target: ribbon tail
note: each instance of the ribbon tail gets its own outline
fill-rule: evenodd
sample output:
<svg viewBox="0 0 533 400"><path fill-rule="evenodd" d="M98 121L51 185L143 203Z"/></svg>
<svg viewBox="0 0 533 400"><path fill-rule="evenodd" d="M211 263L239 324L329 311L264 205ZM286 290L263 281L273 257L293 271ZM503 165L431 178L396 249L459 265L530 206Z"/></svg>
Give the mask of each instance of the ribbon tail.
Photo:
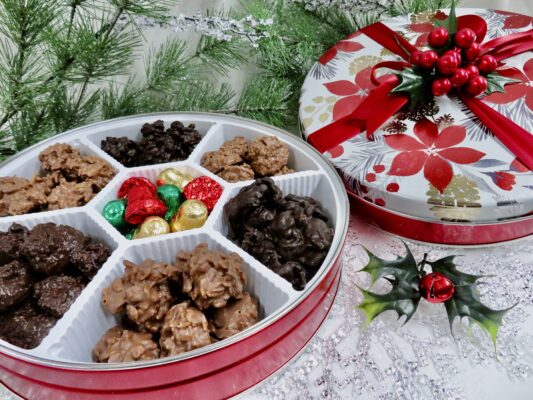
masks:
<svg viewBox="0 0 533 400"><path fill-rule="evenodd" d="M502 115L478 99L462 94L458 94L459 98L496 137L525 165L531 170L533 170L533 135L512 121Z"/></svg>
<svg viewBox="0 0 533 400"><path fill-rule="evenodd" d="M333 148L347 140L356 136L365 130L365 121L358 120L354 119L349 115L331 123L312 133L308 138L308 142L321 153L323 153Z"/></svg>
<svg viewBox="0 0 533 400"><path fill-rule="evenodd" d="M353 111L348 115L337 120L312 133L307 139L318 151L322 153L329 150L346 141L366 131L368 139L378 129L404 105L408 102L409 96L395 93L390 93L395 84L388 83L384 83L371 91L368 97Z"/></svg>
<svg viewBox="0 0 533 400"><path fill-rule="evenodd" d="M372 91L370 95L362 102L352 115L357 119L366 121L366 127L367 138L371 138L374 132L378 130L384 123L401 109L409 100L409 96L398 93L391 93L391 90L397 85L398 81L396 78L395 83L384 83Z"/></svg>

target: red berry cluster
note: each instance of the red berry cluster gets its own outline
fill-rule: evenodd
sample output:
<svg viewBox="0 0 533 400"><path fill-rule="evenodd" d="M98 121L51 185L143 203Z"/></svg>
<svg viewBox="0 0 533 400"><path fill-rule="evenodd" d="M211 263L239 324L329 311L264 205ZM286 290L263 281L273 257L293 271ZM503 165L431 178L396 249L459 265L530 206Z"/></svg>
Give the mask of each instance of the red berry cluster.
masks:
<svg viewBox="0 0 533 400"><path fill-rule="evenodd" d="M475 42L476 34L472 29L466 28L460 29L451 39L447 28L439 27L432 30L428 37L428 43L432 48L441 50L446 47L450 47L439 56L435 50L416 51L411 54L410 62L414 65L427 70L435 71L435 78L432 84L432 92L434 96L440 96L448 94L452 88L464 88L468 94L476 96L485 92L488 86L487 79L480 74L487 74L494 71L497 66L497 60L491 55L480 56L481 50L480 45Z"/></svg>

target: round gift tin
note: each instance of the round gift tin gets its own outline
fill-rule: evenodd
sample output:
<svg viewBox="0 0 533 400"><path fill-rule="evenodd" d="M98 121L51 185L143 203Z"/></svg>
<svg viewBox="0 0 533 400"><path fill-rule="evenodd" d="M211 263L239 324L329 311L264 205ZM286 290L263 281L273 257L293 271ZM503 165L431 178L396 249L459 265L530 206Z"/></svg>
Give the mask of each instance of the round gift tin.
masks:
<svg viewBox="0 0 533 400"><path fill-rule="evenodd" d="M364 132L355 136L348 132L339 136L352 137L332 146L323 154L337 168L352 199L352 210L374 221L384 229L396 234L421 241L461 245L487 244L519 238L533 234L533 173L526 167L477 120L472 112L455 97L442 96L413 110L402 110L390 119L368 140ZM311 69L303 85L299 113L303 134L310 142L316 131L350 114L375 87L370 78L372 66L384 61L399 61L399 57L361 32L356 32L329 49ZM506 86L504 93L494 93L483 98L485 103L529 132L533 132L533 51L503 59L503 66L519 83ZM488 29L484 41L532 29L532 17L507 12L481 9L456 9L457 16L476 14L485 21ZM381 22L417 47L424 48L435 17L441 19L447 15L440 11L392 18ZM399 134L408 137L408 146L387 138Z"/></svg>
<svg viewBox="0 0 533 400"><path fill-rule="evenodd" d="M301 350L315 333L329 312L339 284L341 265L341 252L347 232L349 203L341 180L333 167L310 146L290 134L261 123L245 119L205 113L158 113L115 119L76 129L54 137L28 149L8 160L0 166L0 176L16 175L28 178L38 172L37 154L52 143L67 143L80 149L83 154L95 155L105 159L117 170L117 176L84 207L0 218L0 231L6 231L14 221L30 228L39 223L52 222L70 225L104 242L114 250L112 254L71 307L36 348L25 350L0 340L0 381L12 391L27 399L73 400L78 399L214 399L231 397L251 387L277 371ZM116 324L115 318L104 310L100 302L102 289L123 273L122 262L126 259L137 262L150 258L171 263L179 249L190 250L200 243L208 243L209 247L239 254L244 260L244 271L248 278L246 289L260 302L260 319L258 323L225 340L179 355L150 361L101 364L92 362L91 350L105 331ZM218 149L223 142L239 135L249 140L261 135L275 135L290 148L289 166L296 172L272 178L284 193L311 196L323 204L335 229L333 243L321 267L302 292L294 290L290 284L226 238L227 230L222 211L223 205L243 187L253 181L229 183L212 174L200 165L200 159L205 152ZM115 196L122 181L128 177L139 176L154 180L160 171L172 166L193 176L206 175L218 181L225 189L203 228L128 241L101 216L104 205ZM142 124L162 119L167 127L175 120L195 124L203 138L186 161L127 169L100 149L100 141L109 136L139 138Z"/></svg>

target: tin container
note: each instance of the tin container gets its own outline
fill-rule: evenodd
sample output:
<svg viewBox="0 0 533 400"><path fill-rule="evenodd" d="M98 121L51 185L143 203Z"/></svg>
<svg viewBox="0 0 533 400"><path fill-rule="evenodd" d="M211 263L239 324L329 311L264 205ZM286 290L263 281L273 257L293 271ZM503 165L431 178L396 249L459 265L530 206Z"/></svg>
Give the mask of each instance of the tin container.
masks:
<svg viewBox="0 0 533 400"><path fill-rule="evenodd" d="M76 129L40 143L18 154L0 166L0 176L16 175L29 178L39 171L37 154L52 143L68 143L80 149L82 153L96 155L108 161L118 172L112 181L86 205L82 207L0 218L0 231L6 231L14 221L30 228L38 223L52 222L70 225L103 242L113 249L113 253L66 313L51 330L38 347L27 351L0 340L0 381L11 390L27 399L129 399L166 398L185 399L226 398L242 392L274 373L299 352L312 337L328 314L339 284L341 265L341 252L347 233L349 203L341 180L331 165L313 148L295 137L276 128L246 119L206 113L158 113L115 119ZM177 356L133 363L97 364L92 361L91 350L105 331L116 324L115 318L104 310L100 302L102 289L123 273L123 259L139 262L149 258L171 263L179 249L190 250L200 243L208 243L210 248L238 253L244 260L244 271L248 278L246 289L260 301L259 323L227 339ZM272 178L284 193L311 196L324 206L335 229L333 244L322 266L303 291L297 291L287 282L226 238L227 230L222 210L223 206L242 187L253 181L229 183L212 174L200 165L201 156L207 151L218 149L223 142L236 136L244 136L248 141L260 135L274 135L288 145L290 152L289 165L296 173ZM131 176L145 176L153 181L160 171L172 166L194 176L206 175L218 181L224 188L222 196L202 228L143 239L127 240L101 216L101 212L107 201L114 199L122 181ZM125 136L138 140L142 124L161 119L167 128L172 121L179 120L185 124L194 123L203 138L186 161L127 169L100 149L100 141L108 136Z"/></svg>
<svg viewBox="0 0 533 400"><path fill-rule="evenodd" d="M416 240L453 245L479 245L515 239L533 234L533 175L456 97L440 96L418 108L416 112L401 110L374 133L374 140L367 139L365 133L354 136L345 131L338 136L349 139L330 147L324 154L337 168L352 199L352 211L370 219L387 231ZM375 87L370 78L372 67L381 62L396 61L400 58L362 32L355 32L329 49L311 69L303 85L299 113L303 135L311 142L316 131L351 113ZM533 51L506 58L504 68L511 69L520 83L506 86L505 93L495 93L483 98L485 103L529 132L533 131L533 108L531 87L533 60ZM531 17L502 11L482 9L457 9L457 16L474 15L483 18L489 28L484 41L529 30L531 25ZM382 23L422 50L427 49L427 36L433 28L435 12L427 12L384 19ZM408 136L409 145L394 145L395 141L387 139L394 135ZM429 137L438 137L440 141L430 142ZM321 137L323 143L328 137Z"/></svg>

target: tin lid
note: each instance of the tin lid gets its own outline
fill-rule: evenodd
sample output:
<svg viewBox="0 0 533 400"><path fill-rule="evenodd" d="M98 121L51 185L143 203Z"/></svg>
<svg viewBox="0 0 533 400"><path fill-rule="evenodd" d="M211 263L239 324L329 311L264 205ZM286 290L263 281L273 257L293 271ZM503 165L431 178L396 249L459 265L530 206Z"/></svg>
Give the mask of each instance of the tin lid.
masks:
<svg viewBox="0 0 533 400"><path fill-rule="evenodd" d="M385 123L374 135L373 141L360 134L347 140L324 153L342 175L347 190L386 209L430 221L451 221L496 222L531 214L533 207L533 173L488 131L458 99L442 96L416 110L400 112ZM398 57L361 32L356 32L336 44L325 53L311 69L303 85L299 113L303 134L307 138L315 131L348 114L375 88L370 79L371 67L381 61L398 60ZM533 89L530 85L533 78L533 51L503 60L506 68L515 68L515 75L522 83L507 86L505 92L492 94L484 98L485 103L529 132L533 131ZM507 12L481 9L456 9L457 15L477 14L489 25L486 40L530 29L532 17ZM420 48L427 46L427 37L433 26L434 12L392 18L381 22ZM404 134L411 137L412 148L397 146L384 135ZM438 141L429 142L427 137L438 134Z"/></svg>

